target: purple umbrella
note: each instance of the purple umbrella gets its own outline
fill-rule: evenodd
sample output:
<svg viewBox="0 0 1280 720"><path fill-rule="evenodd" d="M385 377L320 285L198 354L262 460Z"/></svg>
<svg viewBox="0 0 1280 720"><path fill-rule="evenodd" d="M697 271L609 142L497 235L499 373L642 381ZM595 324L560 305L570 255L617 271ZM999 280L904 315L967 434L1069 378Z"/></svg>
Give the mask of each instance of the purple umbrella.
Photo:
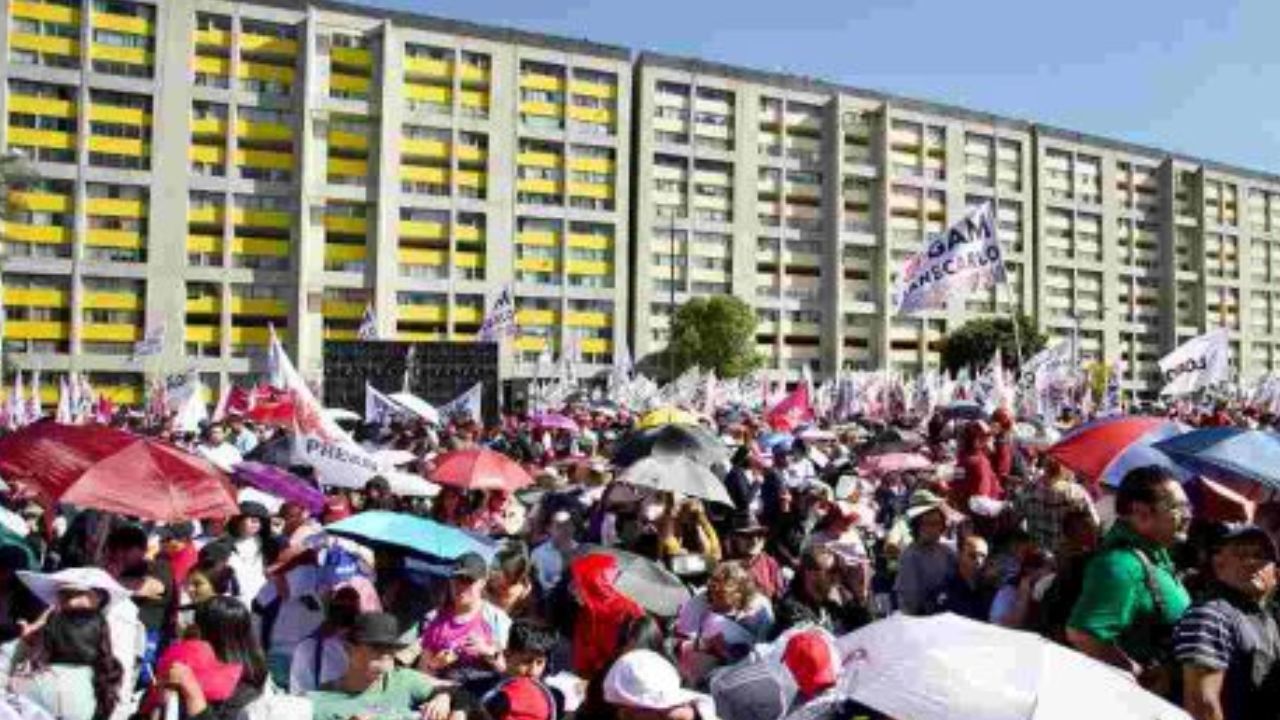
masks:
<svg viewBox="0 0 1280 720"><path fill-rule="evenodd" d="M535 413L530 419L533 425L539 429L560 430L564 430L572 433L576 433L580 431L579 427L576 422L564 415L556 413Z"/></svg>
<svg viewBox="0 0 1280 720"><path fill-rule="evenodd" d="M320 515L325 506L325 497L321 491L308 485L305 480L283 469L270 465L250 461L237 464L233 471L233 478L244 484L288 502L297 504L313 515Z"/></svg>

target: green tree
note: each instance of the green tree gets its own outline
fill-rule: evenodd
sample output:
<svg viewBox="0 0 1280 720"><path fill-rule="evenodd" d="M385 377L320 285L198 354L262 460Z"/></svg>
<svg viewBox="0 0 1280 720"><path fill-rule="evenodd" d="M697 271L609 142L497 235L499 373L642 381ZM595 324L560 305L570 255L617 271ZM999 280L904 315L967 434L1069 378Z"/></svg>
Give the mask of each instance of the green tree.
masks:
<svg viewBox="0 0 1280 720"><path fill-rule="evenodd" d="M942 362L945 369L954 374L965 368L980 370L989 365L997 349L1001 351L1003 364L1007 369L1016 370L1019 366L1017 345L1012 318L1004 317L972 319L950 333L943 341L941 351ZM1043 349L1048 338L1037 331L1032 321L1026 315L1018 315L1022 355L1024 360Z"/></svg>
<svg viewBox="0 0 1280 720"><path fill-rule="evenodd" d="M694 366L714 371L719 378L730 379L747 374L761 365L764 359L755 351L757 318L751 307L741 299L733 296L721 295L705 298L694 298L678 308L674 318L671 343L664 360L670 362L676 375Z"/></svg>

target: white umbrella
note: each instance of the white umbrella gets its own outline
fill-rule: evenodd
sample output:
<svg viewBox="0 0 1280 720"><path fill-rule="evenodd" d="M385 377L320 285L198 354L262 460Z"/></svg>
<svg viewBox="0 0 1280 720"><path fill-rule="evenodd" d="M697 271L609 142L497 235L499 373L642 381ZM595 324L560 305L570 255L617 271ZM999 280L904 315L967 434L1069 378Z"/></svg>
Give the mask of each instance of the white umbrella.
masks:
<svg viewBox="0 0 1280 720"><path fill-rule="evenodd" d="M362 420L361 416L353 411L342 408L324 408L322 412L327 417L335 422L354 422Z"/></svg>
<svg viewBox="0 0 1280 720"><path fill-rule="evenodd" d="M440 488L437 484L433 483L418 475L400 471L388 471L381 474L387 480L393 495L404 497L434 497L439 494Z"/></svg>
<svg viewBox="0 0 1280 720"><path fill-rule="evenodd" d="M440 424L440 417L437 409L422 399L409 393L394 393L389 396L393 401L408 411L431 424Z"/></svg>
<svg viewBox="0 0 1280 720"><path fill-rule="evenodd" d="M1189 720L1187 713L1142 689L1117 670L1030 633L1014 631L948 614L924 618L896 615L842 637L837 643L845 663L839 688L858 701L892 717L920 720L1074 720L1085 718L1113 720Z"/></svg>
<svg viewBox="0 0 1280 720"><path fill-rule="evenodd" d="M398 466L413 462L418 459L416 455L406 450L392 449L381 449L373 452L373 457L382 465L390 467Z"/></svg>

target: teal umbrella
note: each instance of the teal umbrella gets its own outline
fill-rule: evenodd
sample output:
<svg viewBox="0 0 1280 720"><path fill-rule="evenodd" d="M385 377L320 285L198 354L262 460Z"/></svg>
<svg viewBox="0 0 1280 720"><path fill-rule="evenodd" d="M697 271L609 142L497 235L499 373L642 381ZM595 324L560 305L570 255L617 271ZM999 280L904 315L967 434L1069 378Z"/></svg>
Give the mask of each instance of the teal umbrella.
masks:
<svg viewBox="0 0 1280 720"><path fill-rule="evenodd" d="M1155 449L1167 455L1179 465L1194 473L1217 479L1240 480L1256 482L1274 489L1280 489L1280 434L1234 427L1215 427L1201 429L1166 439L1154 445Z"/></svg>
<svg viewBox="0 0 1280 720"><path fill-rule="evenodd" d="M384 511L366 511L326 526L326 532L336 536L344 537L372 547L399 551L433 563L450 562L469 552L478 553L489 562L497 549L496 542L486 537L474 535L457 528L413 515Z"/></svg>

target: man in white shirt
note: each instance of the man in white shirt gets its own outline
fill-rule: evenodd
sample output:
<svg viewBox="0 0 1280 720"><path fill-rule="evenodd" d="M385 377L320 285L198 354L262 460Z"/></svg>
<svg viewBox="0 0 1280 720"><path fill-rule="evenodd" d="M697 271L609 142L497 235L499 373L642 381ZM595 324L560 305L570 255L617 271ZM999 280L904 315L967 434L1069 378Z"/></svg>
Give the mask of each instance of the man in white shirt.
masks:
<svg viewBox="0 0 1280 720"><path fill-rule="evenodd" d="M231 472L235 465L243 461L243 457L238 449L226 440L222 428L216 425L211 425L205 432L201 442L196 449L197 453L225 472Z"/></svg>

